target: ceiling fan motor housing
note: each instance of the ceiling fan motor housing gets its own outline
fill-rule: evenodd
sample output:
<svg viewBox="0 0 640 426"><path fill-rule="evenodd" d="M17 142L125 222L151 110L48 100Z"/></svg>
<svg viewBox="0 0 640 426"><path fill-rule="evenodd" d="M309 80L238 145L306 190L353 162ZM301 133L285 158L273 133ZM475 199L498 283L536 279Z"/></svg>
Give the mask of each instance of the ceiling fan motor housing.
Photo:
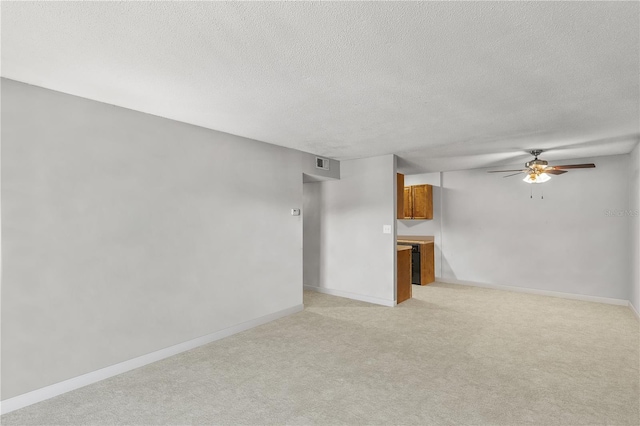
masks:
<svg viewBox="0 0 640 426"><path fill-rule="evenodd" d="M548 163L548 162L544 160L540 160L536 158L536 159L526 163L525 166L530 169L539 170L541 170L547 167Z"/></svg>

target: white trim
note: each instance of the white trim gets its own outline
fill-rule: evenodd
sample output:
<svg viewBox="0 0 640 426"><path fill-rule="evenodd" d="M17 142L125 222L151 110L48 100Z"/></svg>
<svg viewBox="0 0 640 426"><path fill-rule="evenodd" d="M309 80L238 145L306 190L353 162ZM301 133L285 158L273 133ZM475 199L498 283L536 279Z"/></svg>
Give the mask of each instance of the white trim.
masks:
<svg viewBox="0 0 640 426"><path fill-rule="evenodd" d="M628 301L628 306L634 314L636 318L640 321L640 315L631 302L632 301Z"/></svg>
<svg viewBox="0 0 640 426"><path fill-rule="evenodd" d="M304 285L304 290L308 290L340 297L361 301L384 306L392 307L396 306L396 302L394 299L393 301L370 296L362 295L348 292L340 290L331 289L320 287Z"/></svg>
<svg viewBox="0 0 640 426"><path fill-rule="evenodd" d="M529 288L510 286L481 283L444 278L436 278L436 281L444 283L463 285L501 290L508 291L525 293L569 299L616 305L626 306L630 303L627 300L577 294L535 289Z"/></svg>
<svg viewBox="0 0 640 426"><path fill-rule="evenodd" d="M305 307L301 304L270 314L197 338L147 354L79 376L5 400L0 403L0 413L4 414L100 381L192 349L275 320L299 312Z"/></svg>

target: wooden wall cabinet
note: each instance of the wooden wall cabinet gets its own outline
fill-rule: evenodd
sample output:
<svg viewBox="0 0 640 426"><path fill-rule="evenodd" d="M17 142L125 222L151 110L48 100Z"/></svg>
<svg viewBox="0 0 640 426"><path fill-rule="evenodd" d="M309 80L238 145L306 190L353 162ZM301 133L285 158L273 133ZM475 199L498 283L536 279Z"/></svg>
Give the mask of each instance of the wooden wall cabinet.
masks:
<svg viewBox="0 0 640 426"><path fill-rule="evenodd" d="M398 218L402 219L411 219L412 211L412 194L411 187L404 187L403 190L404 197L403 202L403 212L401 217Z"/></svg>
<svg viewBox="0 0 640 426"><path fill-rule="evenodd" d="M404 201L403 205L404 215L403 219L433 219L433 194L432 185L424 184L422 185L415 185L407 187L404 187Z"/></svg>
<svg viewBox="0 0 640 426"><path fill-rule="evenodd" d="M397 172L397 196L396 194L397 200L397 219L404 219L404 199L403 195L404 187L404 175Z"/></svg>

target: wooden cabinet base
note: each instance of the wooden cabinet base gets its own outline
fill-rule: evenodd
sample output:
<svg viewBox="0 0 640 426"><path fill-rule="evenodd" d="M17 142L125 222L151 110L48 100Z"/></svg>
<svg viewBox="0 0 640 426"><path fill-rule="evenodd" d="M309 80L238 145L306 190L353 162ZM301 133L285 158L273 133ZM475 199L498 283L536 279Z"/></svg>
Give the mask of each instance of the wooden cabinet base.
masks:
<svg viewBox="0 0 640 426"><path fill-rule="evenodd" d="M397 240L398 243L409 244L419 244L420 256L420 284L423 286L435 282L435 269L434 246L434 236L402 236L398 235Z"/></svg>
<svg viewBox="0 0 640 426"><path fill-rule="evenodd" d="M434 243L425 243L420 245L421 271L421 285L427 285L435 281L434 248Z"/></svg>
<svg viewBox="0 0 640 426"><path fill-rule="evenodd" d="M397 257L397 304L401 303L411 298L412 296L411 269L411 246L398 246Z"/></svg>

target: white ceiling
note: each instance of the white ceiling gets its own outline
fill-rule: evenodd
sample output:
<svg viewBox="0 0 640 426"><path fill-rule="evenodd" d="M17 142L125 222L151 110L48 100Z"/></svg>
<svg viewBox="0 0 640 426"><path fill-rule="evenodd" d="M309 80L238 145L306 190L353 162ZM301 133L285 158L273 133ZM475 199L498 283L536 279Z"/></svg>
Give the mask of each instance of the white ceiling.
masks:
<svg viewBox="0 0 640 426"><path fill-rule="evenodd" d="M561 159L629 152L639 137L639 2L632 2L95 2L2 2L2 76L28 83L201 126L339 159L346 159L398 153L402 170L409 173L490 166L527 159L522 151L528 148L551 148L545 159Z"/></svg>

